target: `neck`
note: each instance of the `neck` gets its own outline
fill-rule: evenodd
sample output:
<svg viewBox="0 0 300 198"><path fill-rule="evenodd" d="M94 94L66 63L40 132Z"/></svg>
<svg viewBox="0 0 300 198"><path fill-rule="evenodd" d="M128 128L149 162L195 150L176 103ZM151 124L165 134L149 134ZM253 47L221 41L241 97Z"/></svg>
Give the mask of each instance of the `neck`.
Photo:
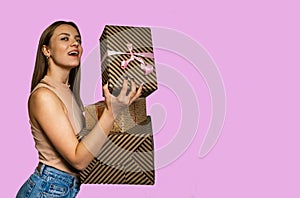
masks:
<svg viewBox="0 0 300 198"><path fill-rule="evenodd" d="M60 82L64 84L68 84L69 78L70 69L66 69L60 68L51 69L51 67L49 67L46 75L50 77L56 81Z"/></svg>

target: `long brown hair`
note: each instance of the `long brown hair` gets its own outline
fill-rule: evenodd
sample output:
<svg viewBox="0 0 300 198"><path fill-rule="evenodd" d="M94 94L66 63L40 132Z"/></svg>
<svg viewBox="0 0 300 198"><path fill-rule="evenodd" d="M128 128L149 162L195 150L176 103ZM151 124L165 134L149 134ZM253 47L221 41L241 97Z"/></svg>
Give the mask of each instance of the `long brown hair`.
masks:
<svg viewBox="0 0 300 198"><path fill-rule="evenodd" d="M47 58L43 53L42 51L43 45L49 46L49 43L52 36L54 32L57 27L63 24L66 24L71 26L75 28L80 36L80 32L79 29L75 23L67 21L56 21L46 28L42 34L39 41L37 52L35 65L34 72L32 77L31 86L31 93L33 90L40 81L46 74L48 69L48 63ZM70 88L71 89L78 104L83 111L83 105L80 96L80 65L76 67L71 69L69 76L69 80Z"/></svg>

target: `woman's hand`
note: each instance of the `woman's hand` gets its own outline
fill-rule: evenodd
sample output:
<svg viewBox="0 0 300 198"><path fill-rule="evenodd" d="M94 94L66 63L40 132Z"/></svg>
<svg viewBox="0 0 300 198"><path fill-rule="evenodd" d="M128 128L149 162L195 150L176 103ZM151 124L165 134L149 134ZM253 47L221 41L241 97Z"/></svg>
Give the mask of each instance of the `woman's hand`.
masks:
<svg viewBox="0 0 300 198"><path fill-rule="evenodd" d="M103 87L105 100L106 108L107 112L115 119L120 112L131 104L138 98L141 96L142 89L142 85L141 84L136 92L136 85L134 81L131 81L131 91L130 91L127 96L126 94L128 90L128 80L126 79L124 79L123 84L123 86L120 93L117 97L113 95L109 92L108 85L109 84L104 85Z"/></svg>

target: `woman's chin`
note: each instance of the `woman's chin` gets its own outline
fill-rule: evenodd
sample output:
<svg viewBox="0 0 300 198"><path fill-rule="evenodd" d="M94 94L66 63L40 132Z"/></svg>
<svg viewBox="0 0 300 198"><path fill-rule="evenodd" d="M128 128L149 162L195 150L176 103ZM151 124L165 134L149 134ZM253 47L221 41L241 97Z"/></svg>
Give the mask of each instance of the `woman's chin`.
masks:
<svg viewBox="0 0 300 198"><path fill-rule="evenodd" d="M74 68L79 66L80 64L80 62L75 62L77 63L72 63L67 66L67 67Z"/></svg>

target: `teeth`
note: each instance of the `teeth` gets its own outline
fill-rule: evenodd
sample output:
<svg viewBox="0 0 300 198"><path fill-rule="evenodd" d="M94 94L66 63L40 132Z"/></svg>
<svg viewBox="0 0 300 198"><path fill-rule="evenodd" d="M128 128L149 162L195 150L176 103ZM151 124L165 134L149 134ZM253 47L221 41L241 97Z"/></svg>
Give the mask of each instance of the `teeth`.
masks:
<svg viewBox="0 0 300 198"><path fill-rule="evenodd" d="M78 55L78 52L76 51L72 51L67 54L71 55Z"/></svg>

